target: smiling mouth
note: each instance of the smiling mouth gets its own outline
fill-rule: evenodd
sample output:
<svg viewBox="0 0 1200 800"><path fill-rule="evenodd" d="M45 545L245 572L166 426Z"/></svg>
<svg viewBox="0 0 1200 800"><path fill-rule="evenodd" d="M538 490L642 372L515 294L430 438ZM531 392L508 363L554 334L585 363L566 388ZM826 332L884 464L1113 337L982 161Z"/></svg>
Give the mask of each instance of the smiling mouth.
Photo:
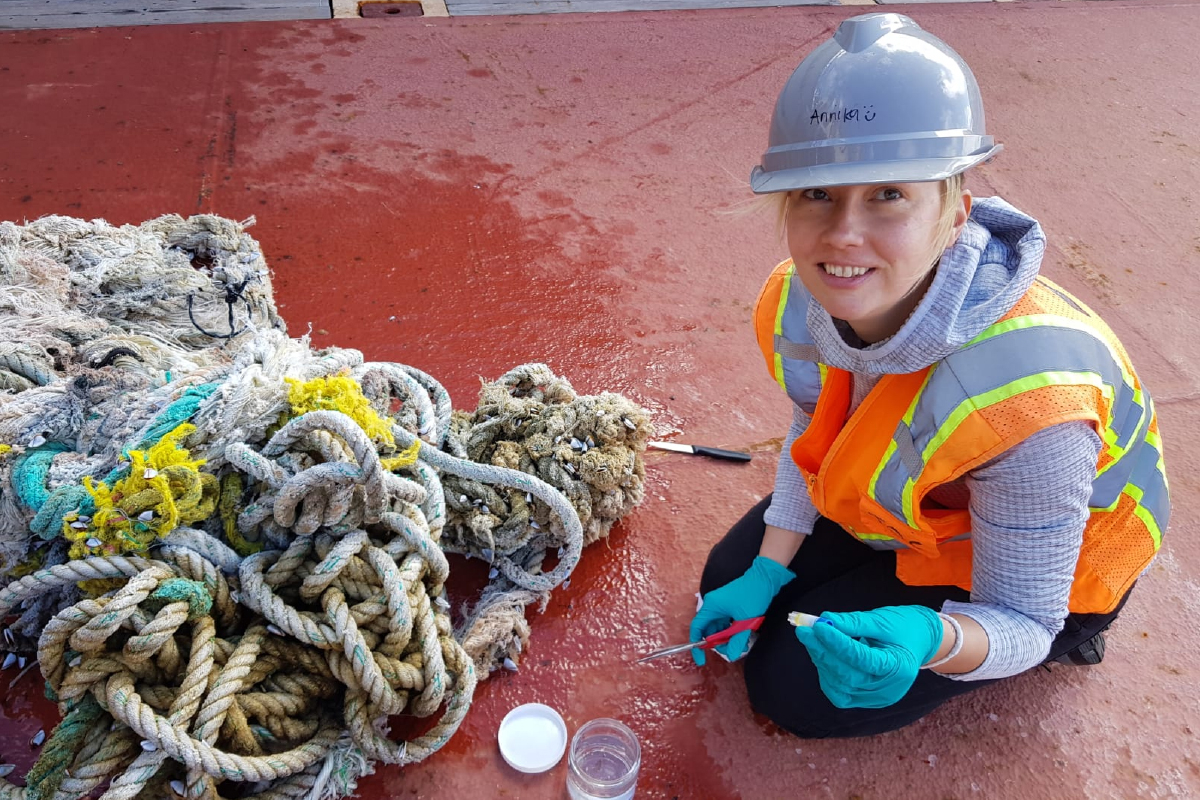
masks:
<svg viewBox="0 0 1200 800"><path fill-rule="evenodd" d="M862 276L873 270L870 268L839 265L821 262L818 266L827 274L835 277L846 278L850 278Z"/></svg>

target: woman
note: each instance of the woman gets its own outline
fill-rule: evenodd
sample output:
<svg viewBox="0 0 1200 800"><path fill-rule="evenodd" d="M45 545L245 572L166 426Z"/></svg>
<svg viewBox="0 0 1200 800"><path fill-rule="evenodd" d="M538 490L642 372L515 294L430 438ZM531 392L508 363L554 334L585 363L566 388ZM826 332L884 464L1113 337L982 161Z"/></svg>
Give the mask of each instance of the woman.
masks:
<svg viewBox="0 0 1200 800"><path fill-rule="evenodd" d="M1039 223L996 197L975 201L962 185L962 173L1000 150L985 133L982 105L973 73L953 50L900 14L873 14L850 19L796 69L778 98L764 160L751 176L753 191L777 195L791 258L776 268L759 297L754 320L768 370L796 405L772 494L747 514L711 552L700 584L703 603L690 628L693 642L740 619L767 615L744 669L752 706L799 737L869 736L909 724L956 694L1047 662L1098 663L1104 631L1159 548L1170 506L1153 406L1115 335L1084 304L1038 274L1045 243ZM747 652L748 632L718 650L731 660ZM812 627L789 625L792 610L822 615Z"/></svg>

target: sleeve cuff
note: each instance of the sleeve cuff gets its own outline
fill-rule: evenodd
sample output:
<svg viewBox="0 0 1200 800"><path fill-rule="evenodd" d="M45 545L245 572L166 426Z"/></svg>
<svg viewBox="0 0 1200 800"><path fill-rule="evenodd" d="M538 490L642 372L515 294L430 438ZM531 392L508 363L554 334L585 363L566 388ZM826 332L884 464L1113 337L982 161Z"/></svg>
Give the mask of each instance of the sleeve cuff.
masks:
<svg viewBox="0 0 1200 800"><path fill-rule="evenodd" d="M952 674L940 673L945 677L955 680L968 681L1003 678L1018 674L1043 662L1048 654L1052 638L1045 627L1020 613L994 604L976 603L964 603L947 600L942 607L943 614L960 614L971 618L983 628L988 637L988 652L983 662L974 670L964 673Z"/></svg>
<svg viewBox="0 0 1200 800"><path fill-rule="evenodd" d="M802 506L789 508L780 504L773 502L764 514L764 522L769 525L803 535L810 535L818 517L817 510L808 503L806 508Z"/></svg>

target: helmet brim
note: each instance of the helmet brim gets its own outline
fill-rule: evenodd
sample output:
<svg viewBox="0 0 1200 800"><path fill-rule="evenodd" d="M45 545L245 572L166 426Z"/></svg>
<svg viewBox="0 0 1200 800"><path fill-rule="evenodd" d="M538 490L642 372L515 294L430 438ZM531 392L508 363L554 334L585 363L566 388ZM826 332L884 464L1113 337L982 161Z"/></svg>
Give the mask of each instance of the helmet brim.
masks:
<svg viewBox="0 0 1200 800"><path fill-rule="evenodd" d="M885 161L833 163L768 172L758 165L754 168L750 177L752 191L757 194L765 194L822 187L941 181L992 158L1002 149L1003 145L996 144L984 153L965 156Z"/></svg>

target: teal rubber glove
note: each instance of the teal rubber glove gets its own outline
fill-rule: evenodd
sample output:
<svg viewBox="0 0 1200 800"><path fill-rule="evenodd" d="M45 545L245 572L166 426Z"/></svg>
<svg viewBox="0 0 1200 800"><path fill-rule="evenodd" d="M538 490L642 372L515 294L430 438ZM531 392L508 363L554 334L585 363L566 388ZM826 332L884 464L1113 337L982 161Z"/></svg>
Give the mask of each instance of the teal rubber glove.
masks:
<svg viewBox="0 0 1200 800"><path fill-rule="evenodd" d="M933 659L940 648L943 636L943 623L935 611L922 606L890 606L864 612L824 613L813 627L796 627L795 632L800 642L805 645L818 672L820 687L831 703L838 708L884 708L900 700L912 686L922 665Z"/></svg>
<svg viewBox="0 0 1200 800"><path fill-rule="evenodd" d="M704 595L702 606L690 624L690 641L698 641L726 628L736 620L747 619L762 616L782 587L795 578L795 574L774 560L758 555L749 569L741 576L727 584ZM748 648L751 631L745 631L732 637L728 643L714 648L731 661L740 658ZM697 665L703 666L706 660L704 650L692 648L692 657Z"/></svg>

